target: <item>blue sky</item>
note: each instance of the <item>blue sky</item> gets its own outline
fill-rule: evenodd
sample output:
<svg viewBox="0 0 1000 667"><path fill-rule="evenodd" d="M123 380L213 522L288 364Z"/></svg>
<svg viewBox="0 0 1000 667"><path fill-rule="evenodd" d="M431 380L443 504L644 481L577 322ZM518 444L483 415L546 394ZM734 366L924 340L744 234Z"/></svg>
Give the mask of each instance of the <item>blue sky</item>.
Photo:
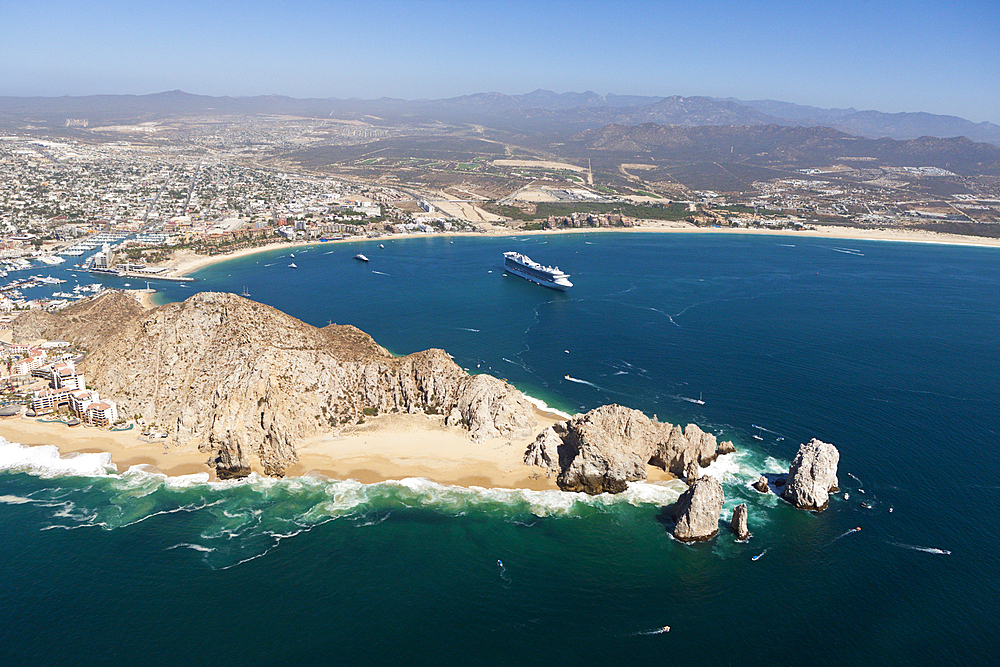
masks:
<svg viewBox="0 0 1000 667"><path fill-rule="evenodd" d="M693 2L627 0L597 2L403 1L338 2L149 0L142 2L23 1L6 3L0 27L0 95L142 94L177 89L207 95L283 94L296 97L439 98L479 92L526 93L535 89L626 94L767 98L818 106L941 113L1000 123L1000 2L802 1L731 2L720 0Z"/></svg>

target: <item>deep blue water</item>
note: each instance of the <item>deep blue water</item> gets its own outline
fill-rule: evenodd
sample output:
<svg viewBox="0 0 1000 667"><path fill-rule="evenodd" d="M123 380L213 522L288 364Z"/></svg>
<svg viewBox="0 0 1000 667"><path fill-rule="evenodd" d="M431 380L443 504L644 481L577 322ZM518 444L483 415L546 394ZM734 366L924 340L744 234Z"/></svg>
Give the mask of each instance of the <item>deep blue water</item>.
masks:
<svg viewBox="0 0 1000 667"><path fill-rule="evenodd" d="M676 492L654 486L620 498L458 489L416 481L375 485L319 480L256 481L231 485L102 473L96 456L71 462L83 476L38 476L56 463L36 450L33 472L0 472L0 656L5 664L539 664L562 662L758 664L798 660L847 664L990 664L995 652L994 619L999 617L995 509L1000 496L1000 249L750 236L596 233L511 239L434 237L316 246L305 252L274 251L209 267L190 286L170 285L160 297L174 301L200 289L242 292L321 327L329 322L356 324L396 354L440 346L470 371L494 373L553 406L573 413L616 401L671 422L697 422L741 449L721 470L729 507L748 501L753 539L740 545L724 530L710 543L687 546L672 541L662 507ZM785 469L799 444L813 436L835 444L841 452L841 493L822 514L802 513L746 487L760 471ZM564 295L503 274L501 253L512 248L567 270L576 286ZM372 259L367 265L351 258L359 250ZM668 623L672 632L644 635Z"/></svg>

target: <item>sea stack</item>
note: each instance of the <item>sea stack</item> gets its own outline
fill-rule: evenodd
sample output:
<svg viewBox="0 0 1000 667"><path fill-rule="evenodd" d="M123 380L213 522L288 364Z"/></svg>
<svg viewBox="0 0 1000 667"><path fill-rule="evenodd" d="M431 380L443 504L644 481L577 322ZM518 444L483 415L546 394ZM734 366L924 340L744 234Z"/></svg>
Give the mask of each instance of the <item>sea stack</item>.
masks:
<svg viewBox="0 0 1000 667"><path fill-rule="evenodd" d="M765 476L761 475L758 480L753 483L752 487L760 493L766 494L771 492L770 491L767 478Z"/></svg>
<svg viewBox="0 0 1000 667"><path fill-rule="evenodd" d="M725 498L721 483L713 477L704 476L693 482L688 490L682 493L673 509L673 517L676 523L673 534L676 539L686 542L709 540L718 533L719 521Z"/></svg>
<svg viewBox="0 0 1000 667"><path fill-rule="evenodd" d="M750 535L747 523L748 511L746 503L741 503L734 508L730 528L736 536L737 540L742 541L749 539Z"/></svg>
<svg viewBox="0 0 1000 667"><path fill-rule="evenodd" d="M791 465L786 486L780 496L798 508L814 511L821 511L828 505L829 492L838 491L837 468L839 461L839 453L835 446L814 438L805 444L801 445L796 456Z"/></svg>

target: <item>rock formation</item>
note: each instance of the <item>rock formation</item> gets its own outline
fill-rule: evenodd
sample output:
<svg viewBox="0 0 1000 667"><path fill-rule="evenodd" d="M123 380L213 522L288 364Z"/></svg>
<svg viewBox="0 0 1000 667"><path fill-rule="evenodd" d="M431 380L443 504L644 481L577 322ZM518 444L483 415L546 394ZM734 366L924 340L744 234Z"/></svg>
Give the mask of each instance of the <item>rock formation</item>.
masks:
<svg viewBox="0 0 1000 667"><path fill-rule="evenodd" d="M737 540L744 541L750 538L750 534L747 523L748 511L746 503L741 503L734 508L730 526L732 531L736 536Z"/></svg>
<svg viewBox="0 0 1000 667"><path fill-rule="evenodd" d="M734 445L731 441L723 441L719 443L717 450L718 455L722 455L726 454L735 453L736 449Z"/></svg>
<svg viewBox="0 0 1000 667"><path fill-rule="evenodd" d="M686 429L652 420L636 410L613 404L603 406L554 425L541 433L525 452L524 462L529 465L537 465L558 473L557 482L562 489L596 494L606 492L617 493L627 489L627 482L647 479L646 465L651 464L693 481L700 472L700 466L706 466L717 457L716 436L703 432L697 425L689 424Z"/></svg>
<svg viewBox="0 0 1000 667"><path fill-rule="evenodd" d="M834 446L814 438L805 444L801 445L796 456L791 465L786 485L781 494L784 499L801 509L820 511L827 506L829 493L838 490L837 469L839 461L839 452Z"/></svg>
<svg viewBox="0 0 1000 667"><path fill-rule="evenodd" d="M298 458L296 446L303 438L362 422L367 416L395 412L447 415L448 424L464 426L476 438L529 436L536 424L533 408L516 390L500 380L486 375L469 376L441 350L432 349L396 358L355 327L339 325L316 328L268 306L230 294L202 292L181 303L173 303L122 320L81 365L89 384L118 402L121 415L138 416L172 433L174 444L194 443L212 459L220 477L247 475L256 462L266 474L279 475Z"/></svg>
<svg viewBox="0 0 1000 667"><path fill-rule="evenodd" d="M705 541L715 536L718 531L720 517L725 498L721 483L713 477L704 476L694 482L679 498L673 510L673 518L676 523L673 534L676 539L687 542L696 541Z"/></svg>
<svg viewBox="0 0 1000 667"><path fill-rule="evenodd" d="M766 477L762 475L759 479L752 484L753 488L759 492L765 494L770 493L770 489L768 483L768 481Z"/></svg>

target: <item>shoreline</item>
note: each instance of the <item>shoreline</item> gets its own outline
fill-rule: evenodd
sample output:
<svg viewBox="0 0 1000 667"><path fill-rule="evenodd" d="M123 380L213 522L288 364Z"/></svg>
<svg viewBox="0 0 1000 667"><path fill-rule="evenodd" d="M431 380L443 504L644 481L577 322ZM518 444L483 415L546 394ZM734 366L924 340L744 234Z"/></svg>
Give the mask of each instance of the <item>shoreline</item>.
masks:
<svg viewBox="0 0 1000 667"><path fill-rule="evenodd" d="M336 480L354 480L364 484L412 478L422 478L441 485L542 491L559 490L553 475L542 469L522 463L525 450L536 434L564 417L535 407L538 424L526 438L473 441L462 428L445 426L442 420L419 413L382 415L338 433L320 433L301 441L296 448L300 459L286 470L285 478L324 476ZM0 418L0 438L28 447L55 446L63 460L79 454L107 453L120 475L136 464L170 477L198 474L207 475L209 481L219 481L210 462L210 454L192 447L171 445L167 440L140 441L137 429L115 432L82 425L74 427L20 416ZM674 477L656 468L649 468L649 481L666 481ZM251 471L267 478L255 464Z"/></svg>
<svg viewBox="0 0 1000 667"><path fill-rule="evenodd" d="M299 248L356 243L380 239L426 238L430 236L465 237L491 237L496 238L537 235L596 233L658 233L715 234L818 238L845 240L880 241L974 247L1000 248L1000 238L964 236L912 229L907 230L890 228L868 229L815 224L806 230L776 230L761 228L699 227L687 223L644 221L636 226L627 228L583 228L540 230L518 230L494 227L481 233L463 232L432 234L417 233L389 234L379 237L356 237L327 241L278 242L218 255L198 255L189 251L156 266L171 269L174 276L185 276L212 265L269 251L287 249L292 252Z"/></svg>

